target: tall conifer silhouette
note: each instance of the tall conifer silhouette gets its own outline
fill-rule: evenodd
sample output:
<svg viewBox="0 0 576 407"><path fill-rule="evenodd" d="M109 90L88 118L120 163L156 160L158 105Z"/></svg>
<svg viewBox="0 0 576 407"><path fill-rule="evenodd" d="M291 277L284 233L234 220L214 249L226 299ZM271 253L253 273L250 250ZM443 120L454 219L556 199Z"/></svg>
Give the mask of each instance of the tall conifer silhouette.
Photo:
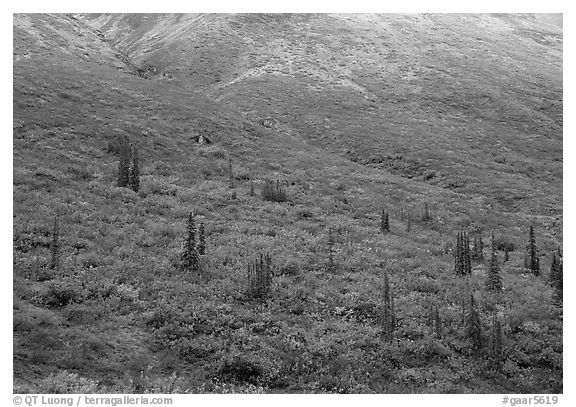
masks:
<svg viewBox="0 0 576 407"><path fill-rule="evenodd" d="M502 281L500 273L500 268L498 262L496 251L494 234L492 232L491 249L491 255L486 285L489 290L500 292L502 291Z"/></svg>
<svg viewBox="0 0 576 407"><path fill-rule="evenodd" d="M529 268L534 275L538 276L540 273L539 258L536 243L535 235L533 226L530 226L529 237L527 248L527 255L526 260L527 264L527 268Z"/></svg>
<svg viewBox="0 0 576 407"><path fill-rule="evenodd" d="M390 285L388 273L386 273L384 279L384 298L383 321L383 327L385 339L389 342L393 342L396 323L396 321L392 289Z"/></svg>
<svg viewBox="0 0 576 407"><path fill-rule="evenodd" d="M129 169L129 183L134 192L138 193L140 186L140 175L139 162L138 151L137 147L133 146L131 148L131 154L132 162Z"/></svg>
<svg viewBox="0 0 576 407"><path fill-rule="evenodd" d="M387 233L390 231L389 226L389 217L388 212L383 209L382 210L381 216L380 231L383 233Z"/></svg>
<svg viewBox="0 0 576 407"><path fill-rule="evenodd" d="M183 271L194 273L199 271L200 264L199 261L199 257L196 245L196 234L194 218L192 212L189 212L188 220L187 225L187 229L186 238L182 255L182 259L181 263Z"/></svg>
<svg viewBox="0 0 576 407"><path fill-rule="evenodd" d="M59 225L58 214L54 218L51 245L50 243L51 256L50 269L58 269L60 264L60 238Z"/></svg>

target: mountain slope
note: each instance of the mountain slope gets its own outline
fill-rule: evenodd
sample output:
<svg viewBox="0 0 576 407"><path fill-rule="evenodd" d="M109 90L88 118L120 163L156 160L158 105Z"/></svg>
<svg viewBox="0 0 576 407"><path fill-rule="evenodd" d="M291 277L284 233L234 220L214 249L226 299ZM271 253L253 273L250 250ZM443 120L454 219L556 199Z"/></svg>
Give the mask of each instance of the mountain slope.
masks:
<svg viewBox="0 0 576 407"><path fill-rule="evenodd" d="M221 15L15 15L14 20L14 391L159 392L562 392L562 319L546 280L550 253L562 245L562 30L531 16ZM451 248L457 231L464 228L487 242L490 232L515 247L503 268L504 293L498 295L485 290L486 264L475 261L472 276L456 278ZM208 246L201 275L188 275L178 269L188 211L206 224ZM270 298L262 304L247 298L247 265L265 251L272 255L275 272ZM124 136L140 149L141 191L116 187L118 160L114 146ZM389 343L382 338L383 273L391 275L398 322L395 342ZM476 297L486 341L483 349L473 350L461 319L471 290ZM492 316L502 320L507 360L499 372L488 365ZM535 226L543 276L535 277L524 270L524 246L530 224ZM279 179L287 190L287 203L263 201L258 192L265 179ZM55 215L60 219L60 267L50 270L50 239ZM431 304L439 306L445 332L439 339L430 334L427 324ZM380 234L378 230L382 207L391 214L391 234ZM334 229L334 268L327 265L327 229ZM426 203L432 211L432 221L420 220ZM194 141L200 133L214 142L203 146Z"/></svg>
<svg viewBox="0 0 576 407"><path fill-rule="evenodd" d="M127 16L83 16L89 23L100 28L111 41L138 61L156 66L159 73L168 71L178 85L191 90L201 89L255 121L271 115L278 120L280 128L360 162L373 164L411 177L439 173L437 184L483 194L494 188L492 196L508 210L530 209L530 199L559 213L555 203L547 198L561 193L562 141L562 29L541 23L531 15L289 15ZM514 190L520 205L505 201L508 189ZM537 186L530 191L524 190L534 182Z"/></svg>

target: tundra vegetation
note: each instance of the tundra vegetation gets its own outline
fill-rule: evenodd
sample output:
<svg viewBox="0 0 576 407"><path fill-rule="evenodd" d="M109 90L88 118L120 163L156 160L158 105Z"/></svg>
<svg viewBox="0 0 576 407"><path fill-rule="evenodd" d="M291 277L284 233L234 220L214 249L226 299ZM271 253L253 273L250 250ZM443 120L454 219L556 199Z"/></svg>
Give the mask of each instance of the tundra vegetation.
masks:
<svg viewBox="0 0 576 407"><path fill-rule="evenodd" d="M558 393L563 391L562 370L562 30L526 16L224 15L219 16L61 15L14 15L13 282L14 392L21 393L302 393ZM173 29L162 44L151 42L156 25ZM195 135L206 134L211 143L197 144ZM323 47L311 47L309 30Z"/></svg>

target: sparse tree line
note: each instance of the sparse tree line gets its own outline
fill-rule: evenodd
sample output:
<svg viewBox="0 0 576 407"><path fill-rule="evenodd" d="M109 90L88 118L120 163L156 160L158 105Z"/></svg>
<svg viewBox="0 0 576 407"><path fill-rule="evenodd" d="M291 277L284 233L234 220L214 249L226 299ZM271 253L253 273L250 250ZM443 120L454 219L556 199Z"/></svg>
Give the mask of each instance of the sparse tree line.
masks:
<svg viewBox="0 0 576 407"><path fill-rule="evenodd" d="M492 317L491 323L487 332L483 327L482 320L472 291L469 291L469 301L462 303L462 324L465 328L466 335L475 350L487 349L490 365L493 369L500 369L504 360L502 328L500 319L495 313ZM462 230L457 232L455 247L453 251L455 275L464 276L472 274L472 262L476 261L480 263L484 263L484 242L481 235L474 237L472 246L467 232ZM486 288L491 292L501 293L503 289L500 264L498 259L497 250L504 251L504 261L508 261L508 253L515 248L513 243L503 240L497 241L492 233L491 240L489 261L487 267ZM381 323L385 340L389 342L393 341L398 321L395 314L393 294L388 273L384 274L384 286L383 290L384 304L381 314ZM553 303L557 306L562 307L562 258L560 249L552 253L552 261L549 276L549 283L554 290ZM526 250L525 268L536 276L540 276L538 252L533 228L531 225ZM432 335L439 339L443 337L443 324L438 304L430 305L427 317L427 324ZM329 270L334 270L335 266L334 255L334 230L330 227L327 233L327 253ZM382 208L380 217L379 230L382 234L390 234L390 213ZM406 232L410 232L413 216L411 210L402 211L401 220L405 220ZM433 219L426 203L421 218L422 222L429 222Z"/></svg>
<svg viewBox="0 0 576 407"><path fill-rule="evenodd" d="M419 220L421 224L427 224L433 222L434 217L427 202L425 202L420 217L414 215L411 209L403 208L400 213L399 220L405 222L405 230L408 234L412 230L413 222ZM380 227L380 231L384 234L391 232L390 225L390 213L383 208L382 207L381 214Z"/></svg>
<svg viewBox="0 0 576 407"><path fill-rule="evenodd" d="M138 149L125 135L119 138L114 142L109 142L108 147L108 151L118 155L119 159L117 175L117 187L128 187L137 193L140 188L140 171ZM286 202L288 199L286 189L281 185L280 181L265 180L261 187L261 198L266 201L279 202ZM235 177L231 158L229 157L227 171L230 189L235 189ZM249 197L255 197L254 185L250 183ZM236 190L232 190L231 200L237 200L237 195Z"/></svg>
<svg viewBox="0 0 576 407"><path fill-rule="evenodd" d="M202 272L202 267L200 257L206 254L205 227L202 222L197 229L195 223L195 218L192 212L188 213L187 226L183 250L181 255L180 270L185 273L196 274ZM246 292L249 297L258 300L265 300L269 294L272 282L272 258L268 252L247 265L247 276L248 286ZM198 234L198 239L195 238Z"/></svg>
<svg viewBox="0 0 576 407"><path fill-rule="evenodd" d="M484 263L484 243L481 235L474 237L471 247L469 233L461 229L457 233L455 246L453 250L455 275L463 276L472 274L472 262ZM125 187L129 186L137 193L139 189L139 174L138 149L125 137L121 137L117 146L111 149L120 155L118 171L118 186ZM196 234L193 215L189 213L186 241L181 261L183 271L195 273L200 271L199 255L205 255L204 224L200 224L198 244L196 241ZM271 275L271 260L268 254L248 266L249 294L255 298L264 299L270 289ZM505 241L497 241L492 233L486 285L490 291L502 292L501 269L497 254L498 249L504 252L504 262L509 260L509 252L515 249L514 243ZM554 300L557 305L562 305L562 258L559 252L553 254L549 281L554 290ZM540 275L539 259L533 227L531 225L524 263L526 269L536 276ZM261 198L266 201L279 202L287 201L286 191L279 180L275 181L267 180L261 186ZM334 230L329 227L327 242L328 270L335 270ZM382 234L391 233L390 213L382 208L379 229ZM414 217L411 209L403 209L400 214L400 220L405 222L405 231L410 234ZM434 218L427 202L425 202L419 220L423 223L431 223ZM229 188L235 188L232 160L228 158ZM53 242L53 259L57 259L57 242ZM249 196L255 196L254 186L251 182ZM236 199L236 191L233 191L232 199ZM52 261L53 267L57 260ZM55 221L55 231L58 226Z"/></svg>
<svg viewBox="0 0 576 407"><path fill-rule="evenodd" d="M487 356L490 368L500 371L506 359L504 341L500 317L493 312L489 323L483 322L475 300L474 292L470 289L467 301L462 301L462 317L461 324L464 334L471 345L472 351ZM206 247L205 226L202 221L197 227L194 213L188 212L183 248L180 259L180 272L196 276L203 271L201 257L207 255ZM245 277L246 285L245 294L248 299L263 302L269 298L274 274L272 256L268 253L257 255L255 259L247 264ZM472 259L481 262L483 258L483 241L481 236L474 237L472 251L470 247L470 239L467 232L459 231L456 236L456 243L454 253L455 275L466 276L472 274ZM384 341L390 343L394 342L399 321L396 315L393 290L389 274L386 270L383 280L382 297L383 304L379 313L379 323ZM503 289L501 270L497 254L498 243L492 233L489 260L487 267L486 289L495 293L501 293ZM562 308L563 292L562 252L558 249L552 253L552 257L548 282L553 289L553 304ZM431 336L439 340L443 339L445 326L442 316L442 311L437 303L430 303L425 320ZM526 263L526 269L536 276L540 276L539 259L534 229L531 225L526 248L526 256L530 261ZM59 215L54 217L50 250L51 254L50 269L57 269L60 265L60 234ZM334 247L335 243L334 228L329 228L327 234L327 259L329 271L334 271L337 266ZM389 214L383 210L379 230L383 233L389 233Z"/></svg>
<svg viewBox="0 0 576 407"><path fill-rule="evenodd" d="M108 145L108 150L119 155L118 175L117 186L122 187L129 187L138 193L140 186L140 176L138 148L124 136L117 139L117 143ZM474 237L472 249L468 233L462 230L457 233L455 248L453 249L455 274L463 276L472 274L472 261L484 262L484 243L481 236ZM190 212L188 219L186 238L181 260L181 270L195 274L201 270L200 255L205 255L205 232L203 222L196 232L194 217ZM267 253L263 258L248 266L248 274L251 288L247 291L255 298L264 299L271 286L271 259ZM508 261L508 253L514 250L514 245L509 242L501 241L497 243L492 235L490 256L486 286L491 291L502 292L502 280L497 250L505 251L504 262ZM555 290L555 304L562 305L562 257L559 250L553 254L550 275L550 283ZM279 180L274 181L266 180L261 186L261 196L263 200L275 202L285 202L287 198L286 191ZM536 277L540 274L540 266L533 227L531 225L525 258L525 268L530 270ZM54 270L59 266L58 216L54 221L53 239L51 245L52 256L50 266ZM329 227L327 243L328 269L333 271L335 267L334 254L334 231ZM382 208L379 229L382 234L390 234L390 213ZM399 219L405 221L405 231L410 233L414 216L412 210L403 209ZM434 218L426 201L419 220L423 223L430 223ZM228 172L230 188L234 188L234 173L231 159L228 159ZM251 182L249 196L255 196L254 187ZM196 242L196 233L198 233L198 242ZM233 192L233 199L237 198Z"/></svg>
<svg viewBox="0 0 576 407"><path fill-rule="evenodd" d="M481 236L475 236L471 247L469 233L461 229L457 232L455 245L452 251L454 258L454 273L460 276L470 275L472 271L472 262L476 261L480 263L484 263L484 242ZM504 252L504 262L509 261L509 252L514 251L515 247L514 243L502 239L497 241L492 232L486 287L493 291L502 291L502 282L500 265L497 254L498 250ZM540 276L540 262L533 225L530 227L524 260L524 267L536 276ZM562 256L559 248L557 251L552 253L552 261L550 271L550 283L556 291L562 291ZM379 229L382 234L390 233L390 213L383 208L381 212ZM412 210L402 210L400 220L406 220L406 233L411 231ZM428 203L425 203L421 218L422 222L429 222L433 220ZM562 298L561 292L556 292L554 298ZM333 246L330 243L333 238L329 232L329 247Z"/></svg>
<svg viewBox="0 0 576 407"><path fill-rule="evenodd" d="M462 304L462 323L465 328L466 335L475 349L488 349L491 362L495 368L500 368L503 361L503 343L501 323L497 315L493 314L489 332L485 332L473 292L469 291L469 301ZM180 271L191 274L197 274L202 272L201 256L206 256L205 224L201 222L197 228L194 214L189 211L183 248L180 260ZM264 302L269 296L272 287L273 271L272 256L268 253L257 255L255 259L247 264L246 283L246 293L249 298ZM461 230L456 233L456 243L453 251L455 275L466 277L472 274L473 261L484 263L484 244L482 236L475 236L471 247L468 232ZM497 241L492 232L485 288L493 293L502 293L503 287L500 264L497 253L499 249L505 253L505 262L508 258L508 252L514 251L514 244L504 241ZM388 272L384 272L383 307L380 313L383 338L389 342L393 342L398 322L395 311L393 290ZM119 181L126 181L134 187L135 178L139 174L137 150L130 144L124 143L120 151ZM552 253L548 282L553 289L553 304L562 308L563 294L563 260L560 248ZM535 276L540 276L540 262L534 229L530 226L526 248L524 266ZM437 304L431 304L428 310L427 324L432 335L439 339L443 337L444 325L442 319L441 310ZM58 269L60 265L60 236L59 215L54 218L50 250L51 254L50 269ZM268 181L263 185L261 193L264 199L279 202L285 201L285 192L279 182ZM334 228L328 228L326 244L328 271L336 270ZM390 214L382 208L379 230L382 234L390 234ZM433 219L426 203L421 219L426 223ZM409 211L406 220L406 231L410 231L410 227L412 215Z"/></svg>

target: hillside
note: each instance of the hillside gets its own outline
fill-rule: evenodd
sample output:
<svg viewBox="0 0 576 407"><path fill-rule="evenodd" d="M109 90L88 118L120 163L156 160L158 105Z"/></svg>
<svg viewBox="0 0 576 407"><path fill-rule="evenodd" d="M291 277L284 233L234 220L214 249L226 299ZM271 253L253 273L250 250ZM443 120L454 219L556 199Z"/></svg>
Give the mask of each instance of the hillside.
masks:
<svg viewBox="0 0 576 407"><path fill-rule="evenodd" d="M528 16L479 16L417 15L413 16L313 15L275 16L252 15L228 16L113 16L86 17L89 22L103 31L113 44L126 51L136 62L156 67L159 77L168 72L179 86L192 90L203 89L209 94L253 120L270 116L278 120L280 129L352 159L412 177L435 173L433 184L457 188L472 193L494 189L492 197L510 211L528 210L537 202L553 211L560 209L549 197L560 192L561 155L562 101L562 29L536 23ZM537 196L523 191L528 179L536 184ZM510 189L515 199L510 202Z"/></svg>
<svg viewBox="0 0 576 407"><path fill-rule="evenodd" d="M552 252L562 245L562 29L552 17L522 15L14 15L14 391L155 392L507 392L562 393L562 313L553 303L548 277ZM474 261L471 275L459 277L454 274L453 246L459 229L488 241L491 233L515 247L502 268L503 293L493 293L485 288L487 262ZM179 267L188 211L206 225L207 247L200 274L184 274ZM125 136L140 150L140 191L116 187L118 163L113 147ZM247 297L247 265L265 251L271 254L274 273L269 299L261 303ZM397 322L394 342L382 340L385 273L392 284ZM483 346L475 350L467 338L465 320L470 292L474 293L482 324ZM506 359L501 369L488 368L493 315L501 322ZM534 276L523 267L529 226L536 230L542 275ZM288 202L268 202L259 195L265 179L281 180ZM53 221L58 213L61 263L53 270L49 268ZM430 306L438 306L443 334L431 335L428 322ZM390 234L378 232L382 208L390 213ZM333 265L328 264L328 229L334 230ZM420 221L425 204L432 210L432 220ZM201 133L214 143L200 146L194 139Z"/></svg>

